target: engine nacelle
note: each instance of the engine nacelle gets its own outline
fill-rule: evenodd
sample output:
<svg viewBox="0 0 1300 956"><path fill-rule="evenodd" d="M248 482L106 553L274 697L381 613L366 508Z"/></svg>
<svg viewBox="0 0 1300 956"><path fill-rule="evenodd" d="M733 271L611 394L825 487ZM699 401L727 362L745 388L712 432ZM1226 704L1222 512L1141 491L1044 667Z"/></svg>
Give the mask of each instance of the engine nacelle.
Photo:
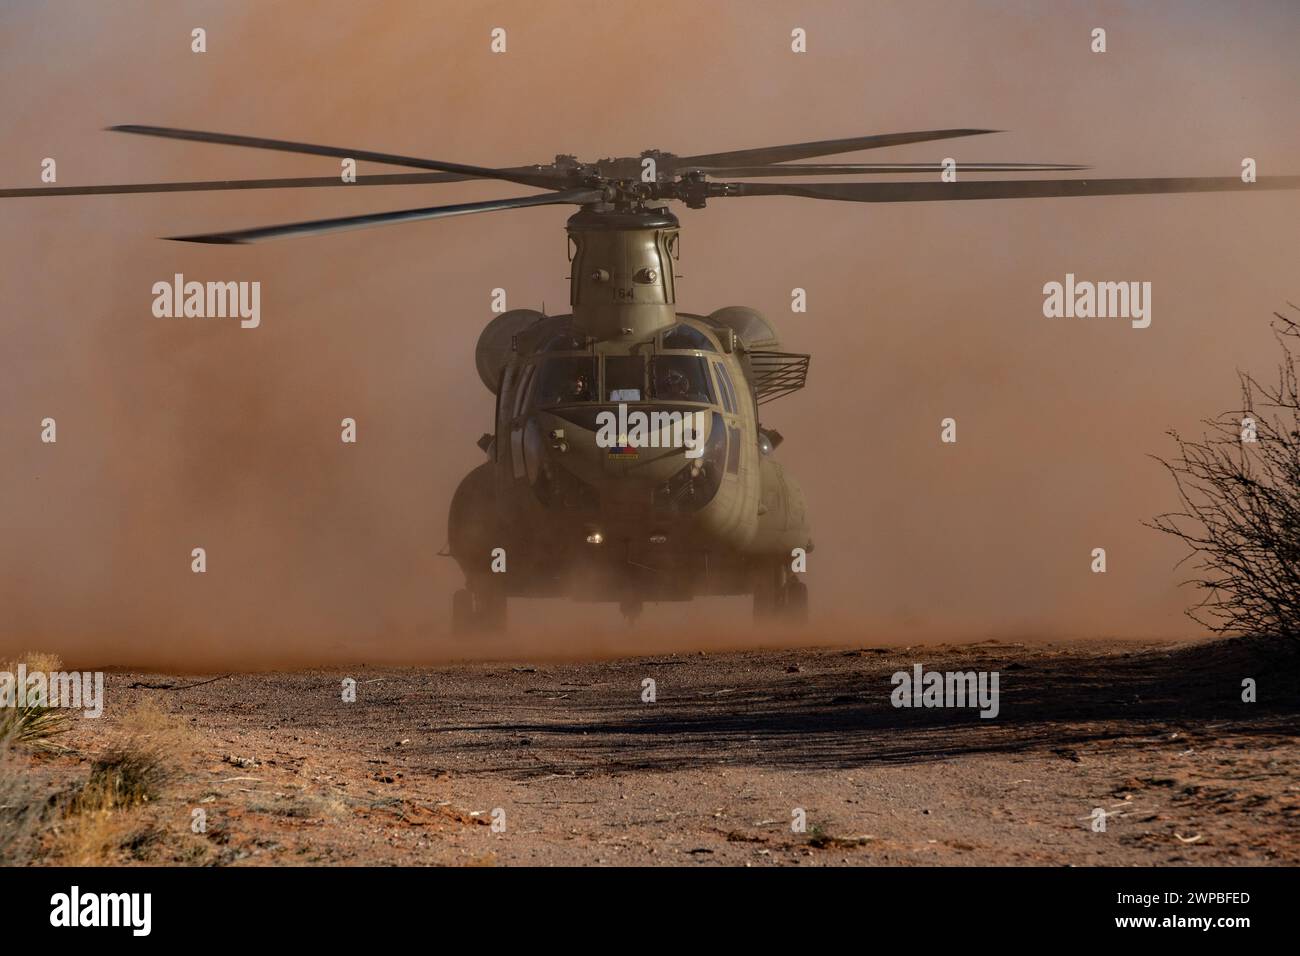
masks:
<svg viewBox="0 0 1300 956"><path fill-rule="evenodd" d="M770 321L756 310L742 306L730 306L716 310L707 317L710 322L733 330L746 350L779 350L781 346L775 329Z"/></svg>
<svg viewBox="0 0 1300 956"><path fill-rule="evenodd" d="M512 355L514 337L545 316L541 312L529 309L514 309L496 316L483 330L478 341L475 354L477 371L485 386L495 395L499 392L504 369Z"/></svg>

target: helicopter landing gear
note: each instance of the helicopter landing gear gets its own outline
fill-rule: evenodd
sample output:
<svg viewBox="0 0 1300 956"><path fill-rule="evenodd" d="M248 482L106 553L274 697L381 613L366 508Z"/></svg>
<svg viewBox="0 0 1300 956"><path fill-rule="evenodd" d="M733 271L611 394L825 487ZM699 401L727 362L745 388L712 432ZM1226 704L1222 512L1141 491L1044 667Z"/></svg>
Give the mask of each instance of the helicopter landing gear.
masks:
<svg viewBox="0 0 1300 956"><path fill-rule="evenodd" d="M507 596L497 588L484 587L472 589L459 589L452 595L452 632L458 635L503 633L506 629L507 613Z"/></svg>
<svg viewBox="0 0 1300 956"><path fill-rule="evenodd" d="M803 582L793 578L787 584L785 595L785 605L783 609L783 613L786 620L794 624L802 626L806 624L808 619L808 586Z"/></svg>
<svg viewBox="0 0 1300 956"><path fill-rule="evenodd" d="M643 602L636 600L624 600L620 602L619 608L624 620L625 626L630 627L634 625L641 614L643 610Z"/></svg>
<svg viewBox="0 0 1300 956"><path fill-rule="evenodd" d="M753 597L754 620L759 623L779 621L795 625L806 624L808 616L808 586L782 561L776 565L760 569L756 576Z"/></svg>

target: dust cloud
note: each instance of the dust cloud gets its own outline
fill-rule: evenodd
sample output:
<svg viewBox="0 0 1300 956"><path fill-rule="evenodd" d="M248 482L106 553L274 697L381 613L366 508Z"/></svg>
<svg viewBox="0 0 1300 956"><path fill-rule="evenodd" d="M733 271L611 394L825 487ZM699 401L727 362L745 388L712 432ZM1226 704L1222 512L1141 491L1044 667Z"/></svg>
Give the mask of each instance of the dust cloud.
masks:
<svg viewBox="0 0 1300 956"><path fill-rule="evenodd" d="M833 644L1191 635L1175 544L1140 524L1176 502L1153 454L1169 450L1164 433L1233 406L1236 368L1272 368L1269 313L1298 296L1294 231L1300 196L1282 193L874 206L779 198L716 200L704 211L684 211L679 307L698 312L745 303L774 317L788 349L813 353L809 389L765 408L764 420L788 437L779 454L810 499L816 548L810 567L814 622L806 635L752 634L743 600L649 607L639 629L626 634L613 607L515 601L516 637L489 646L448 637L448 604L460 574L445 556L446 510L459 479L482 459L473 442L491 427L492 400L475 375L472 351L497 286L515 307L565 306L564 210L541 208L248 247L187 246L156 237L521 194L526 188L470 182L445 186L3 200L0 365L0 656L36 647L76 665L238 669L290 664L670 651L796 642ZM1249 155L1263 175L1299 173L1300 11L1291 2L1221 5L858 3L389 3L81 2L0 10L0 185L38 185L41 159L56 158L59 184L338 174L334 160L139 138L102 131L119 122L168 125L320 142L492 165L633 154L650 147L686 153L891 131L972 126L1009 132L870 154L877 160L1086 162L1097 176L1235 175ZM236 321L154 319L151 286L173 277L262 282L262 327L243 331ZM1153 326L1042 317L1042 285L1065 277L1153 283ZM337 440L342 417L358 420L357 445ZM939 444L939 421L956 418L958 443ZM489 52L489 32L506 28L508 53ZM39 442L43 418L57 419L58 444ZM792 28L807 30L808 54L790 53ZM790 314L794 287L807 289L808 314ZM193 547L207 549L207 574L189 572ZM1089 51L1094 26L1108 30L1108 53ZM1089 573L1095 547L1107 549L1108 573ZM206 29L208 53L190 52L192 28Z"/></svg>

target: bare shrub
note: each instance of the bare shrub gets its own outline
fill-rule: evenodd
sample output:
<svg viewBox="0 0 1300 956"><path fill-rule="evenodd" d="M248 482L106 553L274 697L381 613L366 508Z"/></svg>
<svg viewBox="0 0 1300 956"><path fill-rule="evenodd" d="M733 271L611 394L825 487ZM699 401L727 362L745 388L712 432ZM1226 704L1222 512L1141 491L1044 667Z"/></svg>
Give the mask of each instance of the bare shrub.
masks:
<svg viewBox="0 0 1300 956"><path fill-rule="evenodd" d="M1203 422L1207 432L1198 440L1187 440L1176 432L1169 432L1178 446L1178 456L1160 460L1175 480L1183 508L1156 517L1148 526L1180 538L1189 548L1196 575L1187 581L1201 593L1201 599L1187 614L1214 633L1296 638L1300 635L1300 391L1295 348L1300 336L1300 307L1288 303L1296 317L1276 313L1273 329L1282 353L1275 380L1264 384L1251 373L1239 372L1242 407Z"/></svg>

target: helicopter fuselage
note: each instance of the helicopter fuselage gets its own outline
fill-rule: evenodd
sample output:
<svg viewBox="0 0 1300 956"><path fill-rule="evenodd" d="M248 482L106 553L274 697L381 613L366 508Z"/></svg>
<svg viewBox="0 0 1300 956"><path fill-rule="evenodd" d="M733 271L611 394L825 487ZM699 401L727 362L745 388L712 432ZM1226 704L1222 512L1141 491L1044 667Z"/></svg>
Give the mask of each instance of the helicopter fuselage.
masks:
<svg viewBox="0 0 1300 956"><path fill-rule="evenodd" d="M753 354L782 355L754 347L777 344L768 324L752 309L725 309L708 316L676 312L673 267L678 223L668 212L584 212L570 219L573 312L553 317L522 309L500 315L482 333L477 356L480 375L497 396L494 433L480 440L489 460L466 476L453 501L449 523L450 552L462 566L471 592L621 602L624 606L716 594L751 594L787 577L782 570L811 545L802 492L770 454L779 435L761 429Z"/></svg>

